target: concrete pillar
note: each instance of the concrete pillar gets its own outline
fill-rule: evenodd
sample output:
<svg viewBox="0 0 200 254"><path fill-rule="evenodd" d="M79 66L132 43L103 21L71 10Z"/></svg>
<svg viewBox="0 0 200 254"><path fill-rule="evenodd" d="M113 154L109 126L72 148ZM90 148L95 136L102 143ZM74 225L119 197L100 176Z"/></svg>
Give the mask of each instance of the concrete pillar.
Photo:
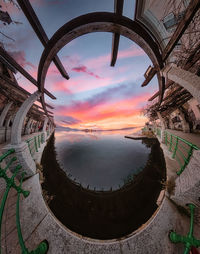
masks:
<svg viewBox="0 0 200 254"><path fill-rule="evenodd" d="M4 108L0 116L0 127L3 127L3 124L7 114L9 110L13 103L14 102L9 102Z"/></svg>
<svg viewBox="0 0 200 254"><path fill-rule="evenodd" d="M35 132L38 132L39 130L40 123L41 122L37 121L36 124Z"/></svg>
<svg viewBox="0 0 200 254"><path fill-rule="evenodd" d="M45 118L43 126L43 131L42 129L43 132L47 130L46 129L48 121L48 117L46 115Z"/></svg>
<svg viewBox="0 0 200 254"><path fill-rule="evenodd" d="M13 116L11 115L9 115L6 121L6 122L5 126L8 127L9 127L11 120Z"/></svg>
<svg viewBox="0 0 200 254"><path fill-rule="evenodd" d="M20 144L21 142L21 133L24 121L25 118L29 110L35 101L40 97L41 93L37 91L38 92L33 93L30 97L26 99L19 109L15 117L12 128L11 137L11 144L15 145L16 144Z"/></svg>
<svg viewBox="0 0 200 254"><path fill-rule="evenodd" d="M49 121L48 125L49 135L51 135L51 121Z"/></svg>
<svg viewBox="0 0 200 254"><path fill-rule="evenodd" d="M184 113L179 109L177 109L179 115L182 123L183 131L183 132L187 133L191 132L190 131L189 123L186 121Z"/></svg>
<svg viewBox="0 0 200 254"><path fill-rule="evenodd" d="M169 79L173 81L183 87L188 91L191 93L191 94L198 102L200 105L200 77L188 71L184 70L176 65L172 63L167 65L161 70L161 73L164 77Z"/></svg>
<svg viewBox="0 0 200 254"><path fill-rule="evenodd" d="M3 125L4 122L8 112L11 107L13 103L14 102L9 102L4 108L2 112L1 111L0 120L0 143L4 143L6 140L6 127L4 126Z"/></svg>
<svg viewBox="0 0 200 254"><path fill-rule="evenodd" d="M175 129L174 124L171 118L171 114L169 117L169 128L173 130Z"/></svg>
<svg viewBox="0 0 200 254"><path fill-rule="evenodd" d="M9 141L11 136L11 127L9 126L10 124L10 122L13 116L11 115L9 115L6 120L5 127L5 131L6 141Z"/></svg>
<svg viewBox="0 0 200 254"><path fill-rule="evenodd" d="M26 172L26 177L30 177L36 173L36 166L34 161L32 157L31 156L28 146L26 142L22 142L21 138L21 134L24 121L25 117L26 117L27 113L35 101L40 97L41 93L37 91L24 101L24 102L19 109L14 119L11 132L11 144L6 146L3 150L6 151L12 148L16 149L15 150L15 155L17 158L16 164L20 164L22 167L19 174L18 173L18 178L22 177L21 176L21 172ZM11 168L11 171L14 171L15 167L14 162Z"/></svg>
<svg viewBox="0 0 200 254"><path fill-rule="evenodd" d="M26 135L30 134L30 128L32 121L32 120L30 117L26 126L25 133Z"/></svg>
<svg viewBox="0 0 200 254"><path fill-rule="evenodd" d="M33 133L34 123L36 121L32 120L30 126L29 134Z"/></svg>
<svg viewBox="0 0 200 254"><path fill-rule="evenodd" d="M46 129L48 121L49 120L47 116L45 116L45 118L42 131L44 134L44 138L45 142L47 139L47 130Z"/></svg>
<svg viewBox="0 0 200 254"><path fill-rule="evenodd" d="M27 118L29 117L25 117L24 122L22 127L22 131L21 135L24 135L25 133L25 131L27 123Z"/></svg>
<svg viewBox="0 0 200 254"><path fill-rule="evenodd" d="M164 119L161 115L160 112L157 112L158 117L161 123L161 142L164 143L165 143L165 134L166 124Z"/></svg>

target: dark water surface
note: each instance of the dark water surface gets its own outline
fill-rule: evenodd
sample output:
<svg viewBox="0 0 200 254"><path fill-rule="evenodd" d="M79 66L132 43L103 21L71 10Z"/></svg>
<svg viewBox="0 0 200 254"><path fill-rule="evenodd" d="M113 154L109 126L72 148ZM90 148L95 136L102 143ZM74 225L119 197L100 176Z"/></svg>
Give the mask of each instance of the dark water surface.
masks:
<svg viewBox="0 0 200 254"><path fill-rule="evenodd" d="M55 134L55 145L58 163L63 170L68 176L70 178L84 187L89 189L104 190L117 189L124 185L127 181L133 178L133 175L138 174L145 166L151 150L140 140L132 140L124 138L124 135L114 132L94 132L89 134L83 132L76 133L70 132L59 132Z"/></svg>
<svg viewBox="0 0 200 254"><path fill-rule="evenodd" d="M50 208L57 218L66 226L70 229L84 236L99 239L110 239L122 237L136 230L150 218L157 208L156 202L162 187L161 181L165 180L166 176L165 162L161 148L157 139L137 141L124 138L122 134L116 133L79 133L57 132L54 138L53 134L44 151L42 159L44 182L42 186L45 198Z"/></svg>

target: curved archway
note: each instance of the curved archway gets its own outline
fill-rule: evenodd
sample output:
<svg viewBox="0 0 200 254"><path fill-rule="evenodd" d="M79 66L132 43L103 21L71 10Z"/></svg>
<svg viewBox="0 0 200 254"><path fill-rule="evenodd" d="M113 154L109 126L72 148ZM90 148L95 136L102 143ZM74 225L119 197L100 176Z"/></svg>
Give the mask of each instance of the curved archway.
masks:
<svg viewBox="0 0 200 254"><path fill-rule="evenodd" d="M38 69L38 81L39 89L42 93L41 100L42 105L46 114L48 115L45 104L44 97L44 85L47 72L51 62L56 54L68 43L74 39L80 36L88 33L97 32L109 32L118 33L128 38L138 44L145 52L149 57L153 63L154 67L158 70L157 76L158 76L160 95L160 102L163 96L164 90L164 79L160 75L159 71L163 66L162 59L158 44L156 42L155 38L152 37L142 24L135 21L130 20L129 18L112 13L106 12L97 12L95 13L91 13L84 15L78 17L65 24L59 29L56 32L49 41L41 57Z"/></svg>

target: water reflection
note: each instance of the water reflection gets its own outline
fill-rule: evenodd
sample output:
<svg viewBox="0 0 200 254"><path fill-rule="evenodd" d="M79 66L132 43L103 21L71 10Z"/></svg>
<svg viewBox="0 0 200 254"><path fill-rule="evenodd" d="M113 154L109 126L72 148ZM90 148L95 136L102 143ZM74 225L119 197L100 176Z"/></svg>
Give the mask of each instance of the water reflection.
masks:
<svg viewBox="0 0 200 254"><path fill-rule="evenodd" d="M45 149L42 158L44 181L42 185L43 190L43 194L50 208L56 217L67 227L73 231L85 236L100 239L112 239L122 237L132 232L137 229L149 219L155 211L157 207L156 201L163 186L161 184L166 178L164 157L159 143L156 139L152 140L143 140L141 146L150 147L151 150L145 168L134 177L133 181L122 188L115 191L92 191L81 187L76 184L67 177L65 172L61 169L56 159L55 146L55 139L52 135ZM76 133L80 135L71 136L72 140L82 140L82 133ZM61 133L56 133L57 139L63 140ZM132 142L133 140L123 139L127 142ZM94 135L90 133L93 136L102 137L99 135ZM107 139L110 140L110 134Z"/></svg>
<svg viewBox="0 0 200 254"><path fill-rule="evenodd" d="M140 140L133 140L125 139L123 134L119 131L111 132L112 131L87 133L83 132L62 132L64 131L55 133L56 140L55 144L57 157L57 161L68 177L73 181L80 184L85 188L89 189L105 191L118 189L133 180L134 176L138 174L145 167L150 151L150 149Z"/></svg>

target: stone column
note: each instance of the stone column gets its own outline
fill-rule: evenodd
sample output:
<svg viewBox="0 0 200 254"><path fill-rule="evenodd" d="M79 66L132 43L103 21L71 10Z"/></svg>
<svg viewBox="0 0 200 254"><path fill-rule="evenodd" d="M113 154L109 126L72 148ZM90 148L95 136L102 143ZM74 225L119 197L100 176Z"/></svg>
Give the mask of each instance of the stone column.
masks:
<svg viewBox="0 0 200 254"><path fill-rule="evenodd" d="M34 132L38 132L39 123L40 122L36 121L35 130Z"/></svg>
<svg viewBox="0 0 200 254"><path fill-rule="evenodd" d="M175 128L174 124L170 116L169 121L169 123L170 129L174 130Z"/></svg>
<svg viewBox="0 0 200 254"><path fill-rule="evenodd" d="M50 135L53 131L53 124L52 120L49 124Z"/></svg>
<svg viewBox="0 0 200 254"><path fill-rule="evenodd" d="M164 143L165 143L165 134L166 124L164 119L161 115L160 112L157 112L158 117L161 123L161 142Z"/></svg>
<svg viewBox="0 0 200 254"><path fill-rule="evenodd" d="M164 77L169 79L173 81L183 87L188 91L191 93L191 94L198 102L200 105L200 77L194 74L189 71L184 70L176 65L172 63L167 65L161 70L161 73Z"/></svg>
<svg viewBox="0 0 200 254"><path fill-rule="evenodd" d="M25 131L26 127L27 123L26 125L27 119L29 117L25 117L24 122L22 126L22 131L21 135L25 135Z"/></svg>
<svg viewBox="0 0 200 254"><path fill-rule="evenodd" d="M32 121L32 120L30 117L26 126L25 133L26 135L30 134L30 128Z"/></svg>
<svg viewBox="0 0 200 254"><path fill-rule="evenodd" d="M23 126L24 120L29 110L32 106L35 101L40 97L41 93L37 91L38 92L33 93L30 97L26 99L19 109L15 117L12 128L11 137L11 144L13 145L22 143L21 142L21 131Z"/></svg>
<svg viewBox="0 0 200 254"><path fill-rule="evenodd" d="M34 161L32 157L31 156L28 146L26 142L22 142L21 138L21 134L24 121L25 117L26 117L27 113L33 104L41 95L42 94L38 91L34 93L31 96L25 100L19 109L14 119L11 132L11 144L6 146L3 150L6 151L12 148L16 149L15 150L15 155L17 158L16 164L20 164L22 167L19 174L18 175L19 179L21 176L21 172L26 172L26 177L30 177L36 173L36 166ZM16 165L12 164L11 171L14 171Z"/></svg>
<svg viewBox="0 0 200 254"><path fill-rule="evenodd" d="M4 108L2 112L1 111L0 120L0 143L4 143L6 140L6 127L4 126L3 125L5 119L9 110L11 107L13 103L14 102L9 102Z"/></svg>
<svg viewBox="0 0 200 254"><path fill-rule="evenodd" d="M11 120L13 116L11 115L10 114L6 121L6 127L9 127Z"/></svg>
<svg viewBox="0 0 200 254"><path fill-rule="evenodd" d="M9 110L13 103L14 102L9 102L4 108L0 116L0 127L2 127L7 114Z"/></svg>
<svg viewBox="0 0 200 254"><path fill-rule="evenodd" d="M29 134L33 133L33 130L35 121L33 119L30 126L30 129Z"/></svg>
<svg viewBox="0 0 200 254"><path fill-rule="evenodd" d="M190 131L189 123L186 121L184 113L179 109L176 110L178 111L181 121L182 121L183 131L183 132L187 133L191 132Z"/></svg>
<svg viewBox="0 0 200 254"><path fill-rule="evenodd" d="M48 121L49 120L47 116L45 116L45 118L42 131L44 134L44 141L48 140L47 139L47 130L46 129Z"/></svg>
<svg viewBox="0 0 200 254"><path fill-rule="evenodd" d="M5 129L6 135L6 141L10 140L11 132L11 127L9 126L10 124L11 118L12 120L12 115L9 115L6 121L5 127L6 131Z"/></svg>

